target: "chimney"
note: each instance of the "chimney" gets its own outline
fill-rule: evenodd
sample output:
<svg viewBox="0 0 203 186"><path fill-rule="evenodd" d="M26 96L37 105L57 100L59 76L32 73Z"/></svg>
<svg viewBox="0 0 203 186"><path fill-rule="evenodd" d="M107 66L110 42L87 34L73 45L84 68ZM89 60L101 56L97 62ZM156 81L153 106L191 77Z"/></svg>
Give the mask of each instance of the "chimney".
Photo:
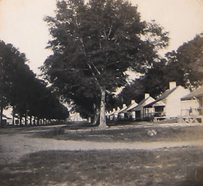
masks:
<svg viewBox="0 0 203 186"><path fill-rule="evenodd" d="M131 104L134 104L135 102L135 100L131 100Z"/></svg>
<svg viewBox="0 0 203 186"><path fill-rule="evenodd" d="M113 112L115 112L115 108L113 108Z"/></svg>
<svg viewBox="0 0 203 186"><path fill-rule="evenodd" d="M176 82L170 82L169 85L169 89L171 90L175 88L176 88Z"/></svg>
<svg viewBox="0 0 203 186"><path fill-rule="evenodd" d="M126 107L126 103L125 105L124 103L122 108L125 108Z"/></svg>
<svg viewBox="0 0 203 186"><path fill-rule="evenodd" d="M145 98L146 100L149 96L149 93L145 93Z"/></svg>

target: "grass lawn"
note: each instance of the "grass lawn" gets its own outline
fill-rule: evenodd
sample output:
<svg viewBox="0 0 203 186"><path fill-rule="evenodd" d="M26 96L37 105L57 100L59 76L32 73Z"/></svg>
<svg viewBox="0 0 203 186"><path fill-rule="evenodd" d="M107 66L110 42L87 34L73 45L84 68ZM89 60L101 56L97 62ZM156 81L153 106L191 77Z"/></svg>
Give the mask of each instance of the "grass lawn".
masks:
<svg viewBox="0 0 203 186"><path fill-rule="evenodd" d="M78 151L59 151L61 150L40 151L28 154L23 157L20 162L4 164L0 165L0 186L27 186L31 185L40 186L203 186L203 149L200 147L186 147L169 148L165 148L157 150L100 150ZM129 142L143 141L147 142L154 141L172 141L197 140L202 139L203 126L187 127L153 127L135 128L128 126L124 127L107 130L90 130L86 131L75 130L71 130L67 127L45 128L36 127L12 129L6 129L1 131L1 135L9 135L11 136L17 132L28 137L41 139L44 138L60 140L94 141L109 142ZM153 129L157 131L157 135L152 137L147 134L148 131Z"/></svg>
<svg viewBox="0 0 203 186"><path fill-rule="evenodd" d="M182 127L178 126L170 127L156 127L151 126L139 127L140 128L130 126L111 128L108 130L94 130L94 128L88 128L91 130L79 130L81 129L75 130L71 129L71 130L67 127L63 127L55 128L51 130L47 131L41 131L34 133L32 137L43 138L50 138L60 140L68 140L81 141L85 140L86 141L109 142L138 142L167 141L181 141L198 140L203 139L203 126L199 125L200 126L192 126ZM152 130L155 130L158 134L152 137L147 132Z"/></svg>
<svg viewBox="0 0 203 186"><path fill-rule="evenodd" d="M34 185L38 186L47 185L76 185L74 186L92 185L127 186L135 185L138 186L173 186L198 186L202 185L201 179L203 178L203 149L198 149L194 147L185 147L181 148L165 149L155 151L115 150L89 151L44 151L31 154L24 157L20 163L16 164L10 164L5 166L1 166L0 173L0 185L5 186L23 186Z"/></svg>

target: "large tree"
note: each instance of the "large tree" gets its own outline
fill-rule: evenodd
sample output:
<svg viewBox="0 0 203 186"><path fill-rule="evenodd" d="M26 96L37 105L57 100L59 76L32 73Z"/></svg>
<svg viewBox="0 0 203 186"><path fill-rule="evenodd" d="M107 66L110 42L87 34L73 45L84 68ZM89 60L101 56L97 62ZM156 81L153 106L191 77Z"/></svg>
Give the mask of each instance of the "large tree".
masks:
<svg viewBox="0 0 203 186"><path fill-rule="evenodd" d="M53 54L47 58L42 69L46 77L60 93L64 98L73 100L76 104L77 94L82 91L83 98L92 98L94 102L93 106L97 108L100 112L100 127L106 127L105 112L105 98L106 92L111 92L126 84L126 71L130 70L141 73L145 73L145 70L151 65L154 60L158 60L157 50L168 45L168 32L163 32L163 28L158 25L154 22L148 23L140 20L140 15L137 11L137 8L127 1L121 0L90 0L87 4L82 0L70 0L68 1L57 1L56 17L45 17L45 20L48 24L50 33L54 39L49 41L48 48L52 48Z"/></svg>
<svg viewBox="0 0 203 186"><path fill-rule="evenodd" d="M168 52L166 55L167 61L168 63L166 67L165 73L165 77L171 80L175 80L180 84L183 86L193 89L193 88L203 84L203 33L201 34L200 34L195 37L190 41L184 43L175 51Z"/></svg>

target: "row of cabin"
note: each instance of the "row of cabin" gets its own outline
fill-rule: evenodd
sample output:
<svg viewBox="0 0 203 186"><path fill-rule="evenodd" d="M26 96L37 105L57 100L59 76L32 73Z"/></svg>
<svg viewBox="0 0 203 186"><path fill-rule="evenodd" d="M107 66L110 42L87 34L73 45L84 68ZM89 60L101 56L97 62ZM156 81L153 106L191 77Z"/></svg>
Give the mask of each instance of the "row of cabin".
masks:
<svg viewBox="0 0 203 186"><path fill-rule="evenodd" d="M155 120L153 121L161 120L165 120L181 118L182 120L186 121L189 119L196 120L194 119L199 118L200 122L202 122L203 110L203 87L201 87L192 92L189 91L189 89L186 89L181 86L176 86L176 82L170 82L169 85L169 89L168 89L156 99L152 98L148 93L145 94L145 98L138 104L134 101L131 101L131 103L128 107L124 104L122 110L118 107L111 112L106 114L107 120L131 120L135 121L135 120L139 121L144 120Z"/></svg>

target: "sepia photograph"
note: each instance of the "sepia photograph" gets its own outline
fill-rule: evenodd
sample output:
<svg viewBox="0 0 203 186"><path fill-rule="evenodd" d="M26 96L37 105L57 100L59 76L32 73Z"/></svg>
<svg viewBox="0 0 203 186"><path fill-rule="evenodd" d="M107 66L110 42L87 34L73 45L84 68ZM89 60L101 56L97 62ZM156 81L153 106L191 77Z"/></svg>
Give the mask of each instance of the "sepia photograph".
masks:
<svg viewBox="0 0 203 186"><path fill-rule="evenodd" d="M0 0L0 186L203 186L203 0L17 0Z"/></svg>

